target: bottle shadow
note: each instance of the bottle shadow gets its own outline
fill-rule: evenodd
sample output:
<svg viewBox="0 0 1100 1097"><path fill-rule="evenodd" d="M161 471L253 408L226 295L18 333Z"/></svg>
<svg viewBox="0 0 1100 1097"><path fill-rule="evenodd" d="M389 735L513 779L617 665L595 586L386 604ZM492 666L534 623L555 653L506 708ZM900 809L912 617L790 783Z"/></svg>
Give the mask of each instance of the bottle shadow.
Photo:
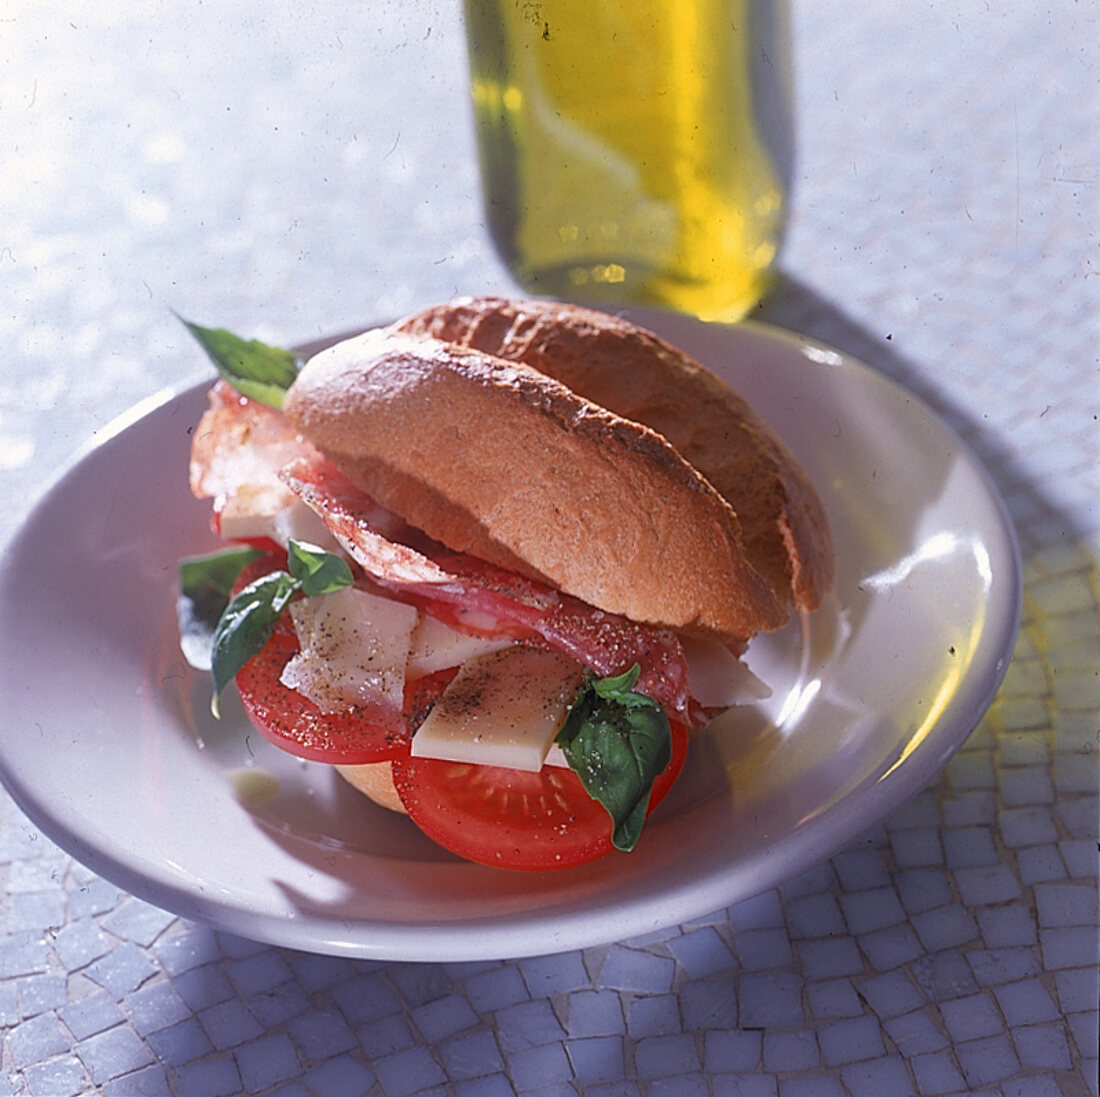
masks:
<svg viewBox="0 0 1100 1097"><path fill-rule="evenodd" d="M1076 517L1057 506L1009 446L1008 440L985 428L979 408L962 405L934 382L929 373L889 343L889 338L873 334L835 303L790 275L780 272L769 296L753 312L750 319L768 323L821 342L859 360L894 381L923 401L958 435L982 465L1001 496L1019 535L1023 532L1023 519L1048 529L1062 527L1064 540L1075 540L1088 532ZM1028 547L1021 536L1021 548L1026 558Z"/></svg>

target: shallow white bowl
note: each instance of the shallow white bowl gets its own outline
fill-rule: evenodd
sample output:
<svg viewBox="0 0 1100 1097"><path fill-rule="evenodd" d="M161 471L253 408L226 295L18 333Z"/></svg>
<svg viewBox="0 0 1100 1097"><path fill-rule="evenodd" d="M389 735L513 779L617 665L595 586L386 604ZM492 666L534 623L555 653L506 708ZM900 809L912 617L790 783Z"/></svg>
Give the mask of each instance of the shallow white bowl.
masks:
<svg viewBox="0 0 1100 1097"><path fill-rule="evenodd" d="M9 546L0 565L0 776L30 820L77 859L129 891L167 909L254 939L325 953L396 959L457 960L545 954L639 935L714 911L779 883L835 852L926 784L972 731L996 690L1013 648L1020 603L1020 570L1014 538L998 496L967 449L921 402L855 360L808 340L751 323L727 328L647 312L640 319L732 382L790 444L819 487L832 524L838 563L836 594L803 632L799 623L752 642L747 661L775 690L769 702L729 713L694 741L684 775L652 818L636 852L548 874L513 873L463 863L431 844L412 824L361 799L326 767L292 759L258 737L234 703L219 724L208 716L209 681L184 663L175 638L175 576L178 557L214 548L206 504L193 500L186 485L190 434L205 403L205 385L149 402L118 423L49 490Z"/></svg>

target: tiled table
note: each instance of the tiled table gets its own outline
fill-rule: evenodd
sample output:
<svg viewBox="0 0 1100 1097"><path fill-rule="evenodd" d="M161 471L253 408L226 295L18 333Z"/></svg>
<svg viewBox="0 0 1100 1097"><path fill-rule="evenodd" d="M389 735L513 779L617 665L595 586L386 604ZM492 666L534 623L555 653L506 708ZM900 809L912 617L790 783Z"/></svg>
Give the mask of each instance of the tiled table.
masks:
<svg viewBox="0 0 1100 1097"><path fill-rule="evenodd" d="M1026 568L1025 613L1016 655L994 706L940 778L830 861L736 907L647 938L546 958L474 964L355 962L266 947L187 923L123 893L55 849L4 796L0 801L0 1094L377 1095L660 1097L902 1097L906 1094L1071 1097L1096 1093L1097 942L1098 478L1098 25L1089 4L839 2L795 5L799 166L783 280L759 315L859 356L926 399L984 459L1017 524ZM477 204L460 27L453 4L120 3L2 0L0 91L0 532L7 534L72 451L138 398L199 375L169 309L277 341L308 338L461 293L512 289L486 242Z"/></svg>

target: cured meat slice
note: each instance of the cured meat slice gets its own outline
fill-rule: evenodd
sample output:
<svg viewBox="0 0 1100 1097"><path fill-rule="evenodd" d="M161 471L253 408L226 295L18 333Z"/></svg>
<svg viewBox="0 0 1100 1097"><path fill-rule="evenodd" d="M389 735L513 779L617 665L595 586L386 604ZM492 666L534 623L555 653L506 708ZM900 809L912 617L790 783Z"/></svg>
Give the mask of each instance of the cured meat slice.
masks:
<svg viewBox="0 0 1100 1097"><path fill-rule="evenodd" d="M541 584L468 555L454 553L407 526L395 541L394 517L353 484L339 468L323 459L308 457L294 462L281 473L285 484L321 517L328 529L378 587L469 630L513 635L516 639L537 640L568 655L602 675L622 674L637 662L642 670L636 688L693 727L706 721L688 694L686 665L681 644L672 632L639 624L595 608Z"/></svg>

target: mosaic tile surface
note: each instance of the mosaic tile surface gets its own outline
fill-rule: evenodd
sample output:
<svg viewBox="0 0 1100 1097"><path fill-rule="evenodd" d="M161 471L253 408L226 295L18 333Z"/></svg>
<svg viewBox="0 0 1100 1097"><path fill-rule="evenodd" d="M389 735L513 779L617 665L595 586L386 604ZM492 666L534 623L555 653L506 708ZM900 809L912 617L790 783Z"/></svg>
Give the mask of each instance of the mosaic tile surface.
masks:
<svg viewBox="0 0 1100 1097"><path fill-rule="evenodd" d="M849 2L795 12L799 146L795 204L782 281L759 315L866 359L929 402L984 460L1018 528L1026 572L1024 617L1014 657L994 705L935 782L830 860L757 897L671 930L594 949L509 962L418 964L353 961L263 946L184 921L122 892L58 850L0 793L0 1097L278 1095L282 1097L953 1097L1083 1097L1097 1093L1097 769L1100 710L1100 410L1095 219L1098 112L1096 29L1080 6L900 5ZM130 5L8 0L0 8L10 60L0 71L0 332L10 355L0 378L0 497L5 535L70 453L130 403L181 377L172 307L276 340L332 331L457 293L509 288L483 237L464 113L440 143L438 128L465 99L461 33L449 5L369 6L333 17L328 5L174 4L135 13Z"/></svg>

